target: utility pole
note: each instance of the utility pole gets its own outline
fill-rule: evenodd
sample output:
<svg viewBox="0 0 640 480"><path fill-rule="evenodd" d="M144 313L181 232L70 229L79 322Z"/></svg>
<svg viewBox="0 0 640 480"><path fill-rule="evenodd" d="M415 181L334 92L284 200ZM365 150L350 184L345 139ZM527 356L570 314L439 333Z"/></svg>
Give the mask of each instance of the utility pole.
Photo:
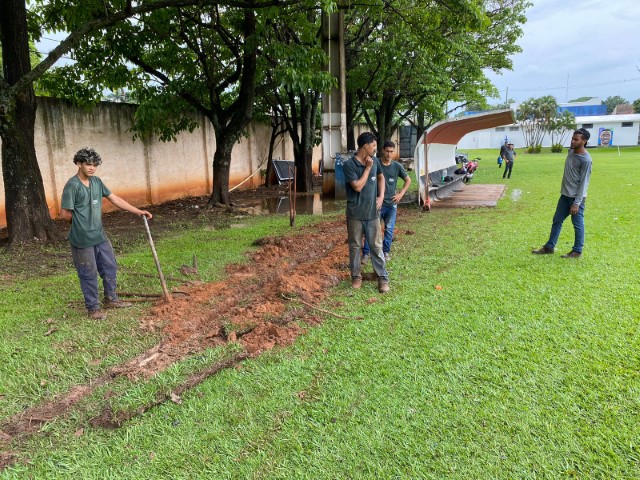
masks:
<svg viewBox="0 0 640 480"><path fill-rule="evenodd" d="M327 69L337 80L337 87L332 88L330 92L322 95L322 149L323 195L328 197L347 198L343 180L336 178L336 153L346 152L347 136L346 113L346 66L344 42L344 9L334 13L323 13L321 31L323 48L329 59Z"/></svg>

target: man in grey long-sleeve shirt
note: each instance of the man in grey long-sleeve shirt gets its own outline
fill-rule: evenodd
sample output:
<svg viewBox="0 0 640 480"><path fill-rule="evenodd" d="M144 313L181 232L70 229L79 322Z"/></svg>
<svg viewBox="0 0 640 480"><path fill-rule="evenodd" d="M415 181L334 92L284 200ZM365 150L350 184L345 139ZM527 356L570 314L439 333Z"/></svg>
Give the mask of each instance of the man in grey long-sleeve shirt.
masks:
<svg viewBox="0 0 640 480"><path fill-rule="evenodd" d="M591 157L585 148L591 134L583 127L574 132L571 141L571 146L565 162L564 173L561 186L561 194L553 220L549 239L545 245L537 250L532 250L533 254L553 254L559 238L563 223L567 216L571 215L575 236L574 244L570 253L561 256L565 258L579 258L582 254L585 234L584 223L584 212L588 186L590 178L592 163Z"/></svg>
<svg viewBox="0 0 640 480"><path fill-rule="evenodd" d="M514 143L508 143L505 149L501 151L501 156L505 163L505 169L503 174L503 178L510 178L512 172L513 164L516 153L514 150Z"/></svg>

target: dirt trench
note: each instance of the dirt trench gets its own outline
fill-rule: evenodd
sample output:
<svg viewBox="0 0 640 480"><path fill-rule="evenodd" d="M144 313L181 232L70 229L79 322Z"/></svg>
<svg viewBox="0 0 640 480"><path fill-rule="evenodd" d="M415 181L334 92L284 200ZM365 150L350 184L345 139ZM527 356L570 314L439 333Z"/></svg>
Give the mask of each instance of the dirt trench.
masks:
<svg viewBox="0 0 640 480"><path fill-rule="evenodd" d="M162 332L162 340L156 345L132 359L114 367L101 376L84 385L75 385L66 395L60 396L53 401L30 408L0 424L0 470L15 461L15 453L23 442L31 436L39 434L43 425L56 419L65 417L79 401L91 394L94 390L120 376L125 376L131 379L146 379L189 355L230 342L238 342L242 347L239 354L189 378L176 394L191 388L208 376L275 347L291 344L309 326L316 325L327 312L316 307L340 281L349 279L345 221L340 220L303 228L299 235L274 238L264 238L256 242L261 248L252 254L249 264L227 266L227 278L221 282L197 284L179 288L187 295L175 298L171 303L157 303L141 321L141 328ZM125 415L107 411L90 421L91 425L115 429L133 416L171 398L163 395L152 405L142 406L135 413Z"/></svg>

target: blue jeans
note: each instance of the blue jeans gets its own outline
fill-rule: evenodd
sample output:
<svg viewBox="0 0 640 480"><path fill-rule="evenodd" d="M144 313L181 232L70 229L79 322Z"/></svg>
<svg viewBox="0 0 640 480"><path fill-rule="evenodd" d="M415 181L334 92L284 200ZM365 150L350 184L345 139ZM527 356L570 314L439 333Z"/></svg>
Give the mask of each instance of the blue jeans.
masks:
<svg viewBox="0 0 640 480"><path fill-rule="evenodd" d="M366 241L373 245L372 254L371 256L373 268L379 279L388 281L388 275L382 249L382 237L380 227L380 219L376 218L371 220L359 220L347 218L348 241L349 247L349 266L352 278L362 278L361 269L362 269L361 260L362 237L365 236Z"/></svg>
<svg viewBox="0 0 640 480"><path fill-rule="evenodd" d="M561 195L557 205L556 211L554 215L549 240L544 246L550 248L555 248L559 238L564 220L570 215L570 209L574 202L574 198ZM584 219L584 212L586 201L585 197L581 203L577 214L570 217L574 226L575 238L572 250L581 253L583 249L585 236Z"/></svg>
<svg viewBox="0 0 640 480"><path fill-rule="evenodd" d="M503 174L503 178L507 177L510 178L512 172L513 162L514 161L507 161L505 164L505 169Z"/></svg>
<svg viewBox="0 0 640 480"><path fill-rule="evenodd" d="M391 244L392 244L397 212L397 204L392 206L383 206L380 211L380 219L384 224L385 226L383 242L383 253L390 253ZM368 255L370 251L368 242L365 240L362 250L362 255Z"/></svg>
<svg viewBox="0 0 640 480"><path fill-rule="evenodd" d="M77 271L81 289L84 296L85 305L88 311L94 311L100 309L98 289L98 273L102 279L105 298L112 299L117 299L116 288L116 262L114 253L110 241L107 239L106 241L93 247L81 248L71 247L74 265Z"/></svg>

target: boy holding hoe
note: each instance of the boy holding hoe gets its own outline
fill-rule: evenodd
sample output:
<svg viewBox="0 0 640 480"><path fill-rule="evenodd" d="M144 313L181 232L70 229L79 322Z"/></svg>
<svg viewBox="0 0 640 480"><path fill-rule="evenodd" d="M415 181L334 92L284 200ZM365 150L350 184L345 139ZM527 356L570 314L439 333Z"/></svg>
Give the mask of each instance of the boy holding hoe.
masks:
<svg viewBox="0 0 640 480"><path fill-rule="evenodd" d="M110 191L99 177L95 176L97 168L102 162L100 155L92 148L80 149L75 155L73 161L78 167L78 173L68 180L63 190L60 217L64 220L71 222L71 227L67 238L71 245L72 255L89 317L98 320L106 319L106 314L101 309L99 300L97 275L102 278L104 293L104 308L113 308L130 307L131 303L120 300L116 292L116 261L112 246L103 229L102 222L102 198L106 197L112 204L126 211L152 219L152 213L138 209Z"/></svg>

